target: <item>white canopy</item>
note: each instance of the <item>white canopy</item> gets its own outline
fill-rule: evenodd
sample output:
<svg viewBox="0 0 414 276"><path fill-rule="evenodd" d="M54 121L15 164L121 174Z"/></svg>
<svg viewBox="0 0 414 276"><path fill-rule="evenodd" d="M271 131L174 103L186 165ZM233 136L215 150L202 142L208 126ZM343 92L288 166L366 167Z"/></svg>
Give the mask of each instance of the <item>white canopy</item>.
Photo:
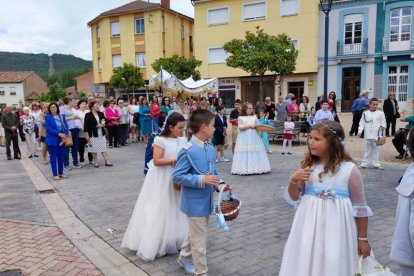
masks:
<svg viewBox="0 0 414 276"><path fill-rule="evenodd" d="M163 69L161 69L157 74L150 77L149 82L149 87L153 89L158 89L161 87L171 93L182 93L187 94L191 96L197 96L208 93L218 93L218 78L216 77L209 79L202 79L198 81L194 81L192 77L182 80L178 79L174 74L170 73Z"/></svg>

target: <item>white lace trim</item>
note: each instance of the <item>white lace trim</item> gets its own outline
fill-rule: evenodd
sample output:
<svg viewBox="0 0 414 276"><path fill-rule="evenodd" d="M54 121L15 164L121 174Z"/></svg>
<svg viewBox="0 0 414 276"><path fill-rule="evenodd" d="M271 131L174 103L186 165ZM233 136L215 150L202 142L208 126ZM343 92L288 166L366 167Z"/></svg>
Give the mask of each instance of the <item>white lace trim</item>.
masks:
<svg viewBox="0 0 414 276"><path fill-rule="evenodd" d="M373 216L373 213L370 207L366 205L353 205L354 217L362 218L363 217L369 217Z"/></svg>

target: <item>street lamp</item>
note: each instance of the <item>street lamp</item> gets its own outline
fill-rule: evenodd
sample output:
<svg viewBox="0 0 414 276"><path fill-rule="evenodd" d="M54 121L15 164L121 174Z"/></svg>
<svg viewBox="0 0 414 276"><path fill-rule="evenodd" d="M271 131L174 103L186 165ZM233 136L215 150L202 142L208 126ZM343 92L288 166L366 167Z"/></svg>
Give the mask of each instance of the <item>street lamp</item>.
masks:
<svg viewBox="0 0 414 276"><path fill-rule="evenodd" d="M320 0L320 6L321 10L325 15L325 37L324 66L324 89L323 94L324 92L324 98L327 99L328 87L328 46L329 26L329 14L331 10L333 0Z"/></svg>

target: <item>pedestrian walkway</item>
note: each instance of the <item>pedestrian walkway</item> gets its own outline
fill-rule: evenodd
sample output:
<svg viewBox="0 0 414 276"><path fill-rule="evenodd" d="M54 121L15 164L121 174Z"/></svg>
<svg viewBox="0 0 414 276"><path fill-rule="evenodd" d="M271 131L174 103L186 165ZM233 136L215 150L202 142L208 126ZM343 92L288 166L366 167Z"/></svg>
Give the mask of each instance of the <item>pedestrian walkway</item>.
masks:
<svg viewBox="0 0 414 276"><path fill-rule="evenodd" d="M1 170L0 181L0 270L21 269L25 275L103 275L91 263L70 241L55 224L35 187L20 160L6 161L5 148L0 148L0 164Z"/></svg>
<svg viewBox="0 0 414 276"><path fill-rule="evenodd" d="M63 275L67 276L84 275L102 275L100 271L95 268L68 239L58 227L21 222L0 220L0 271L15 269L21 269L25 275L35 276L37 275L54 276Z"/></svg>

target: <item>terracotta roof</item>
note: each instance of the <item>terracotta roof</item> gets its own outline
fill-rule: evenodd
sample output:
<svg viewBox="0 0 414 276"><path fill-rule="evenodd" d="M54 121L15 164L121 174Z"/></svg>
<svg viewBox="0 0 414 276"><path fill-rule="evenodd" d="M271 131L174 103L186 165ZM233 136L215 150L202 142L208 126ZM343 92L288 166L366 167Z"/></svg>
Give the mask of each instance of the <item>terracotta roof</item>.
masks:
<svg viewBox="0 0 414 276"><path fill-rule="evenodd" d="M103 17L104 17L129 13L137 12L155 8L162 8L181 15L186 18L193 19L190 17L175 11L171 9L167 9L167 8L158 3L152 3L150 2L137 0L126 4L117 8L104 12L99 15L89 22L88 21L87 25L90 26L97 20Z"/></svg>
<svg viewBox="0 0 414 276"><path fill-rule="evenodd" d="M8 72L0 72L0 83L18 83L23 82L26 78L35 73L34 71L24 71L18 72L14 71L10 71Z"/></svg>
<svg viewBox="0 0 414 276"><path fill-rule="evenodd" d="M118 14L138 11L145 10L149 8L158 7L160 6L160 4L150 3L142 1L133 1L117 8L101 13L100 16L106 16Z"/></svg>

